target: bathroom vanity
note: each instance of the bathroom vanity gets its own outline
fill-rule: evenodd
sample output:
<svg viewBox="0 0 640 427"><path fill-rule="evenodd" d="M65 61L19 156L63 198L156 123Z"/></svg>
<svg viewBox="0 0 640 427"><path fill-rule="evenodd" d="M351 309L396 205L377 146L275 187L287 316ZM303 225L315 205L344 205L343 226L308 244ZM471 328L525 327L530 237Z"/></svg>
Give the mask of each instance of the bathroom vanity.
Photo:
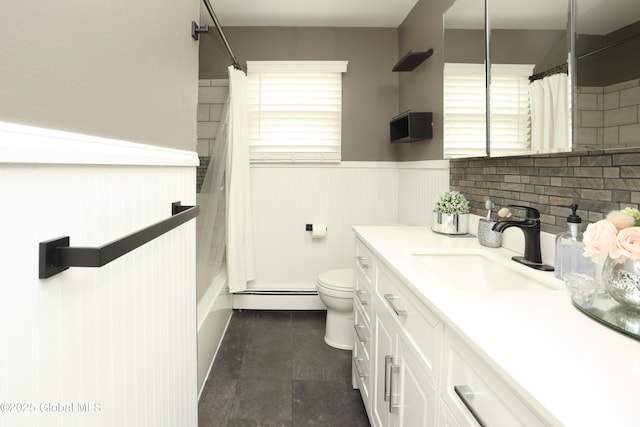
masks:
<svg viewBox="0 0 640 427"><path fill-rule="evenodd" d="M640 342L596 323L573 307L562 281L555 279L552 272L537 271L511 261L515 253L504 248L492 249L480 246L475 238L454 238L433 233L426 227L389 226L385 227L355 227L355 264L353 386L359 388L372 426L462 426L634 426L638 424L637 403L640 396Z"/></svg>

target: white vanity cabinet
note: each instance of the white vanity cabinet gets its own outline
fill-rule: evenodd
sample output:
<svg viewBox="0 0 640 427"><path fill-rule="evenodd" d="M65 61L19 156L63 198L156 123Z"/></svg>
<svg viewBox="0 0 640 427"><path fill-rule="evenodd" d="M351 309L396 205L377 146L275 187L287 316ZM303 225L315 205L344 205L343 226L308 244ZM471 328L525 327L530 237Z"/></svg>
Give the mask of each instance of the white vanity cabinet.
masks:
<svg viewBox="0 0 640 427"><path fill-rule="evenodd" d="M354 271L354 344L352 354L352 386L360 390L366 410L371 414L371 391L372 383L371 362L372 340L373 334L371 324L371 315L373 307L373 281L375 277L375 261L370 251L362 244L358 242L356 246L356 261Z"/></svg>
<svg viewBox="0 0 640 427"><path fill-rule="evenodd" d="M373 427L418 427L447 426L453 427L504 426L519 426L534 427L547 425L479 357L420 300L409 285L404 282L360 240L356 238L356 265L355 270L353 380L354 388L359 388Z"/></svg>
<svg viewBox="0 0 640 427"><path fill-rule="evenodd" d="M440 425L450 425L464 427L489 426L496 427L536 427L549 425L541 419L488 367L454 334L447 330L445 332L443 366L444 376L442 383L442 407L440 412L441 420Z"/></svg>
<svg viewBox="0 0 640 427"><path fill-rule="evenodd" d="M377 427L399 426L435 426L438 397L436 391L436 372L440 359L442 327L438 320L405 289L397 283L392 274L376 259L362 242L356 241L356 269L354 304L354 387L359 387L372 424ZM363 258L367 259L367 269L362 268Z"/></svg>

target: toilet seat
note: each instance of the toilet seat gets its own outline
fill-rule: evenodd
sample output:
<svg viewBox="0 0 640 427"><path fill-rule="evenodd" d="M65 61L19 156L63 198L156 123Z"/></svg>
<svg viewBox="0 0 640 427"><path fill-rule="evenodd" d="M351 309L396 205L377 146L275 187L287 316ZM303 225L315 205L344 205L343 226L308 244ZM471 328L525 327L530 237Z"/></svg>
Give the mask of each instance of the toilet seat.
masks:
<svg viewBox="0 0 640 427"><path fill-rule="evenodd" d="M352 292L354 288L354 273L353 269L336 269L338 270L333 270L322 273L318 276L317 285L330 290L346 292Z"/></svg>

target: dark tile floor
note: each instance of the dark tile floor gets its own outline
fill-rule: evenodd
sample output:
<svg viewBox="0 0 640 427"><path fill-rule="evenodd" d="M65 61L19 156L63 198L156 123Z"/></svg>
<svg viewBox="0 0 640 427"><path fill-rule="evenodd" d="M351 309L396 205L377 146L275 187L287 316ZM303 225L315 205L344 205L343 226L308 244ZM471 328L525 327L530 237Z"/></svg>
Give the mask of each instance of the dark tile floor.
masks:
<svg viewBox="0 0 640 427"><path fill-rule="evenodd" d="M332 348L323 342L325 315L324 311L234 311L232 318L199 402L199 427L296 427L303 426L326 427L369 427L369 422L358 390L353 390L351 384L351 352Z"/></svg>

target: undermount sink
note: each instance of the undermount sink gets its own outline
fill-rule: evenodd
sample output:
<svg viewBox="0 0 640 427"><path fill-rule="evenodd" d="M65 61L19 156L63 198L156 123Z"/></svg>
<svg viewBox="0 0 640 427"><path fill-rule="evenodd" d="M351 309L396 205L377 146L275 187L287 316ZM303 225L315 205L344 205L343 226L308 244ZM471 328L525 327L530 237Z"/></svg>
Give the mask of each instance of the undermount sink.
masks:
<svg viewBox="0 0 640 427"><path fill-rule="evenodd" d="M523 266L512 264L512 260L506 260L483 253L452 252L444 253L422 253L418 252L411 255L449 285L458 289L469 291L520 291L543 290L556 290L560 289L552 284L553 275L549 275L549 282L533 275Z"/></svg>

